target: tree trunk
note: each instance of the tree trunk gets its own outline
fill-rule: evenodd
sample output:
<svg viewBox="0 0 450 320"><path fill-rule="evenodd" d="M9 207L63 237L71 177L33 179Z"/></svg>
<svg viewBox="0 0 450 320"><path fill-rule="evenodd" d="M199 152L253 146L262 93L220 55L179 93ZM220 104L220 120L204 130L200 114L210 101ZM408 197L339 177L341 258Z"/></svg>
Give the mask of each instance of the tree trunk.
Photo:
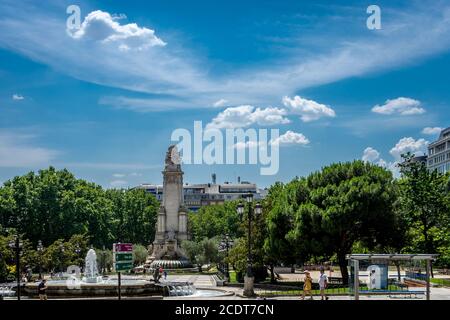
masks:
<svg viewBox="0 0 450 320"><path fill-rule="evenodd" d="M432 240L430 238L428 232L428 228L424 228L423 235L424 235L425 247L427 252L425 253L429 254L434 253ZM431 278L434 278L434 273L432 265L430 270L431 276Z"/></svg>
<svg viewBox="0 0 450 320"><path fill-rule="evenodd" d="M270 282L272 283L276 283L274 271L274 265L272 264L269 265L270 273Z"/></svg>
<svg viewBox="0 0 450 320"><path fill-rule="evenodd" d="M401 281L401 277L400 264L397 262L395 262L395 263L397 270L397 275L399 283Z"/></svg>
<svg viewBox="0 0 450 320"><path fill-rule="evenodd" d="M338 263L340 268L343 285L348 285L349 281L349 276L347 267L348 265L347 261L345 257L345 254L338 254Z"/></svg>

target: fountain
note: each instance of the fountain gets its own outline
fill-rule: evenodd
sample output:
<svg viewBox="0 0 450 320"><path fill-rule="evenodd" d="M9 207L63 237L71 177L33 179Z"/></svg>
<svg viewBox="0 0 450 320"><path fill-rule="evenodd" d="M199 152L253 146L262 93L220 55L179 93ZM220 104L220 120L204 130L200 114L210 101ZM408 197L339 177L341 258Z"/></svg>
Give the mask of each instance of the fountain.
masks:
<svg viewBox="0 0 450 320"><path fill-rule="evenodd" d="M86 257L85 258L85 266L84 273L85 275L82 280L86 283L96 283L103 282L103 281L102 277L98 275L97 261L97 257L94 249L90 249L87 253Z"/></svg>

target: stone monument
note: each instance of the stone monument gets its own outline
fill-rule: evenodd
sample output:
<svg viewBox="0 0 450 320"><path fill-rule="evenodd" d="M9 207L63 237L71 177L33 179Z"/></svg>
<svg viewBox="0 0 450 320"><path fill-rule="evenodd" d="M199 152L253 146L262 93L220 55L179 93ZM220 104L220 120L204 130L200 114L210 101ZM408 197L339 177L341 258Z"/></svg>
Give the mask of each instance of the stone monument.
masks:
<svg viewBox="0 0 450 320"><path fill-rule="evenodd" d="M153 268L159 266L168 269L188 267L191 265L180 246L182 240L188 240L187 225L187 210L184 205L183 188L183 172L181 169L181 159L176 147L172 144L167 151L165 161L165 167L163 172L163 199L159 210L157 219L155 239L150 249L151 254L146 264Z"/></svg>

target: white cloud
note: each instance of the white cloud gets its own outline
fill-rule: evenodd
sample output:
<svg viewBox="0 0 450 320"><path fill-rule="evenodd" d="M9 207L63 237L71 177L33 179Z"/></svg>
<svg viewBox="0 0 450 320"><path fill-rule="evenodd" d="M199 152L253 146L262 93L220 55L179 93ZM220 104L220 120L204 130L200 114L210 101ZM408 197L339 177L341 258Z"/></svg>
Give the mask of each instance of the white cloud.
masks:
<svg viewBox="0 0 450 320"><path fill-rule="evenodd" d="M384 105L377 105L372 108L372 112L387 115L397 114L402 115L411 115L422 114L427 111L421 107L420 101L409 98L400 97L392 100L387 100Z"/></svg>
<svg viewBox="0 0 450 320"><path fill-rule="evenodd" d="M380 153L375 149L371 147L367 147L364 151L362 156L362 160L368 162L372 163L387 169L388 170L389 170L393 173L394 177L398 177L399 175L399 171L397 165L398 162L390 162L386 161L380 157Z"/></svg>
<svg viewBox="0 0 450 320"><path fill-rule="evenodd" d="M25 168L47 166L55 159L58 154L58 151L32 145L31 140L36 136L27 134L20 133L2 132L0 130L0 167L20 167Z"/></svg>
<svg viewBox="0 0 450 320"><path fill-rule="evenodd" d="M220 99L216 101L213 105L215 107L221 107L225 105L228 101L224 99Z"/></svg>
<svg viewBox="0 0 450 320"><path fill-rule="evenodd" d="M110 15L109 13L99 10L89 13L85 18L80 29L71 34L72 37L76 39L87 39L101 42L106 44L109 43L115 43L119 49L125 51L133 49L140 50L155 46L164 46L167 44L156 36L154 30L143 27L139 27L136 23L122 25L116 21L124 18L122 17L118 18Z"/></svg>
<svg viewBox="0 0 450 320"><path fill-rule="evenodd" d="M362 160L368 162L374 162L380 159L380 153L375 149L371 147L367 147L364 151L363 153Z"/></svg>
<svg viewBox="0 0 450 320"><path fill-rule="evenodd" d="M120 173L114 173L112 176L115 178L124 178L128 176L129 177L137 177L142 176L142 174L135 172L133 172L128 174Z"/></svg>
<svg viewBox="0 0 450 320"><path fill-rule="evenodd" d="M444 128L438 127L426 127L422 130L422 134L431 135L435 135L440 134L443 129Z"/></svg>
<svg viewBox="0 0 450 320"><path fill-rule="evenodd" d="M266 145L265 145L260 142L255 141L251 140L250 141L242 142L238 142L233 146L237 149L245 149L249 148L249 149L253 148L257 148L258 146L262 148L266 148Z"/></svg>
<svg viewBox="0 0 450 320"><path fill-rule="evenodd" d="M422 138L417 140L411 137L404 137L398 141L396 145L390 150L390 153L394 158L397 162L402 160L401 155L410 152L414 155L419 156L427 152L427 147L429 142Z"/></svg>
<svg viewBox="0 0 450 320"><path fill-rule="evenodd" d="M140 163L121 163L99 162L59 162L54 164L57 166L71 168L86 168L100 170L137 170L135 169L142 170L157 170L161 168L161 165L159 164L152 165Z"/></svg>
<svg viewBox="0 0 450 320"><path fill-rule="evenodd" d="M305 137L302 133L298 133L288 130L287 132L275 139L271 139L269 142L270 145L287 146L302 145L304 146L310 143L309 139ZM259 141L250 140L245 142L238 142L233 146L237 149L258 148L256 147L262 148L266 148L268 145Z"/></svg>
<svg viewBox="0 0 450 320"><path fill-rule="evenodd" d="M241 105L243 106L230 107L219 113L206 127L206 129L210 129L215 128L219 129L236 128L241 128L253 125L268 125L285 124L290 123L290 120L283 116L287 114L286 110L274 107L270 107L263 109L248 105Z"/></svg>
<svg viewBox="0 0 450 320"><path fill-rule="evenodd" d="M15 100L24 100L25 98L24 96L17 94L13 94L12 99Z"/></svg>
<svg viewBox="0 0 450 320"><path fill-rule="evenodd" d="M302 133L298 133L288 130L286 133L273 140L271 140L270 144L287 145L306 145L310 143L310 142Z"/></svg>
<svg viewBox="0 0 450 320"><path fill-rule="evenodd" d="M115 188L118 188L126 186L128 183L127 181L123 180L114 180L110 182L110 185Z"/></svg>
<svg viewBox="0 0 450 320"><path fill-rule="evenodd" d="M131 175L129 176L135 177L139 177L143 175L141 173L133 172L129 174Z"/></svg>
<svg viewBox="0 0 450 320"><path fill-rule="evenodd" d="M283 102L284 106L288 109L289 113L300 115L301 121L308 122L317 120L323 117L335 117L335 111L329 107L323 104L318 103L312 100L305 99L298 96L296 96L292 99L288 96L283 97Z"/></svg>

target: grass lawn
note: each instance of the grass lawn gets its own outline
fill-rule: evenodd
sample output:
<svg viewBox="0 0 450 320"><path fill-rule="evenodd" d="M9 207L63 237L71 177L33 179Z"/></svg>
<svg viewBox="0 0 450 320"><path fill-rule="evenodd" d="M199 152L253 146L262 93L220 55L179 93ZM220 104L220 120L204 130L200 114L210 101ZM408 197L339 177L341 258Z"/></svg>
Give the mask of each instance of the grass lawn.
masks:
<svg viewBox="0 0 450 320"><path fill-rule="evenodd" d="M431 283L440 285L448 287L450 287L450 279L431 278L430 281Z"/></svg>

